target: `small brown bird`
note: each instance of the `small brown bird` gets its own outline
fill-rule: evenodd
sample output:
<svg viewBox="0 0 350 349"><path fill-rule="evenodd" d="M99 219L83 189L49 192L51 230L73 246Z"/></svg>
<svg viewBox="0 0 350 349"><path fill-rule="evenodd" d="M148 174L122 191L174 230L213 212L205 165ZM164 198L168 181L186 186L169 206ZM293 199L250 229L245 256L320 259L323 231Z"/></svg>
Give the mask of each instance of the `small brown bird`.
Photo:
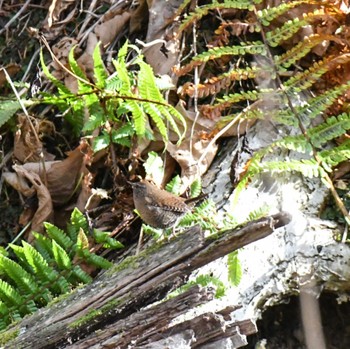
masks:
<svg viewBox="0 0 350 349"><path fill-rule="evenodd" d="M146 180L141 180L140 182L132 183L134 204L142 219L145 223L156 228L168 228L174 225L180 217L191 211L191 207L185 203L187 200L164 190L160 189ZM194 199L190 199L188 201L194 201ZM197 199L202 199L202 196Z"/></svg>

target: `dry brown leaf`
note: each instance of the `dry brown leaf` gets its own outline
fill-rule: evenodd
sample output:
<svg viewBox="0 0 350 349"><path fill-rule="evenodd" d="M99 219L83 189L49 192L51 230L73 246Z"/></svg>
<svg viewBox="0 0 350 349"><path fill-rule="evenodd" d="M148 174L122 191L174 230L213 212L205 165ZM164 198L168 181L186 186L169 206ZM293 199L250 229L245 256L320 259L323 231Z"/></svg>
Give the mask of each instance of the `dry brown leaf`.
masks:
<svg viewBox="0 0 350 349"><path fill-rule="evenodd" d="M12 172L3 172L2 176L4 180L16 190L25 196L28 197L32 196L35 192L34 188L30 187L27 182L22 176L18 176L16 173Z"/></svg>
<svg viewBox="0 0 350 349"><path fill-rule="evenodd" d="M63 161L53 164L51 168L47 172L47 180L48 186L54 205L62 205L68 202L74 193L79 182L81 180L84 173L84 156L87 149L87 143L83 143L68 154L68 157Z"/></svg>
<svg viewBox="0 0 350 349"><path fill-rule="evenodd" d="M42 182L39 176L33 172L27 171L23 166L15 165L14 164L13 168L16 172L18 176L24 178L29 181L32 185L36 193L38 200L38 207L32 219L31 229L38 232L43 232L43 222L47 221L51 221L53 217L53 207L51 198L50 194L48 190ZM31 241L32 237L29 237L28 240Z"/></svg>
<svg viewBox="0 0 350 349"><path fill-rule="evenodd" d="M87 40L87 44L85 50L81 56L77 59L77 62L82 69L88 78L92 81L93 81L94 77L94 70L93 53L95 48L98 43L98 39L94 33L90 33ZM100 49L102 49L101 46Z"/></svg>
<svg viewBox="0 0 350 349"><path fill-rule="evenodd" d="M67 88L73 93L77 93L78 87L76 78L63 69L62 66L69 68L68 57L71 50L78 42L73 38L67 37L63 37L59 42L52 47L52 51L57 59L60 63L59 63L54 60L48 65L48 68L51 72L53 76L59 80L63 81ZM78 48L76 48L75 51L76 54L81 54L81 50Z"/></svg>
<svg viewBox="0 0 350 349"><path fill-rule="evenodd" d="M150 43L155 40L159 39L165 41L164 43L161 42L144 48L143 52L148 63L153 67L154 73L159 75L168 74L170 75L173 67L178 61L178 57L180 52L180 38L175 34L179 24L178 22L174 20L174 15L179 7L179 0L171 0L167 1L159 0L147 0L149 11L149 19L148 30L146 39L146 43Z"/></svg>
<svg viewBox="0 0 350 349"><path fill-rule="evenodd" d="M129 12L124 12L124 13L116 15L112 18L109 19L103 23L97 25L94 31L100 41L102 42L103 46L110 44L122 30L130 19L131 15Z"/></svg>
<svg viewBox="0 0 350 349"><path fill-rule="evenodd" d="M76 1L74 0L52 0L48 10L48 15L45 21L44 20L43 28L47 30L48 30L59 20L62 13L68 8L72 5L75 5L73 10L66 16L65 20L60 21L59 24L69 23L68 22L73 19L75 13Z"/></svg>
<svg viewBox="0 0 350 349"><path fill-rule="evenodd" d="M199 134L194 134L192 139L186 138L179 147L169 142L167 145L167 149L170 155L177 161L181 168L181 178L184 184L184 187L186 187L196 179L203 175L207 171L215 156L217 152L218 147L215 143L210 145L210 140L205 140L200 138ZM202 160L201 158L205 151L206 154Z"/></svg>
<svg viewBox="0 0 350 349"><path fill-rule="evenodd" d="M0 87L4 86L7 80L4 72L1 68L7 69L6 70L10 77L11 76L15 75L20 69L20 65L12 63L4 67L1 67L0 65Z"/></svg>
<svg viewBox="0 0 350 349"><path fill-rule="evenodd" d="M44 148L43 150L43 145L39 138L40 132L40 125L41 121L33 118L34 127L36 135L29 124L27 117L23 114L18 115L18 129L15 135L14 148L14 157L23 163L28 162L36 162L40 160L40 154L42 150L44 156L44 160L50 161L54 159L54 155L50 154Z"/></svg>
<svg viewBox="0 0 350 349"><path fill-rule="evenodd" d="M68 157L62 161L46 161L44 170L42 162L31 163L27 163L23 165L13 165L17 173L30 173L39 176L43 182L47 181L48 189L54 205L63 205L68 201L74 193L79 182L86 173L84 157L88 147L86 143L83 143L68 154ZM16 179L11 173L6 173L5 178L9 184L26 196L33 194L29 187L23 183L23 176Z"/></svg>

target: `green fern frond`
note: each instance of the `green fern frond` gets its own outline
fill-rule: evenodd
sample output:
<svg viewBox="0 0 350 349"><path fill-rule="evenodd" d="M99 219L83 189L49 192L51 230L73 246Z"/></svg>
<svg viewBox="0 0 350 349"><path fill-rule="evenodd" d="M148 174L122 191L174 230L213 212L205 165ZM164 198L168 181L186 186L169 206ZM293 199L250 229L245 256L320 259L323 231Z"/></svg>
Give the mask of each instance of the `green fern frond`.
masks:
<svg viewBox="0 0 350 349"><path fill-rule="evenodd" d="M192 24L199 21L203 17L205 16L211 11L223 9L231 9L252 10L253 8L252 1L248 0L227 0L223 3L214 2L210 4L199 7L197 7L194 12L190 13L182 23L179 29L179 34Z"/></svg>
<svg viewBox="0 0 350 349"><path fill-rule="evenodd" d="M266 38L267 42L271 47L275 47L279 45L289 39L295 34L303 27L307 25L317 17L319 16L318 11L316 9L314 13L303 14L303 18L295 18L286 22L284 22L282 26L270 31L266 31Z"/></svg>
<svg viewBox="0 0 350 349"><path fill-rule="evenodd" d="M52 248L52 240L48 238L43 235L36 232L32 232L32 233L35 238L35 247L47 262L51 261L53 257Z"/></svg>
<svg viewBox="0 0 350 349"><path fill-rule="evenodd" d="M11 321L10 316L9 317L10 311L8 307L7 307L5 303L0 300L0 330L4 330Z"/></svg>
<svg viewBox="0 0 350 349"><path fill-rule="evenodd" d="M99 268L106 269L110 268L113 264L104 258L95 254L90 252L89 250L84 248L85 249L79 249L78 251L78 255L91 265Z"/></svg>
<svg viewBox="0 0 350 349"><path fill-rule="evenodd" d="M301 174L305 177L311 178L318 177L324 177L325 173L324 169L313 159L307 159L297 160L291 159L293 160L279 161L272 161L261 163L252 162L250 166L249 172L252 171L252 173L267 172L281 174L279 173L297 172Z"/></svg>
<svg viewBox="0 0 350 349"><path fill-rule="evenodd" d="M286 88L288 93L292 94L294 93L298 93L310 87L324 74L329 70L327 63L329 59L325 58L324 60L313 63L313 64L310 68L296 74L286 81L284 83L285 88Z"/></svg>
<svg viewBox="0 0 350 349"><path fill-rule="evenodd" d="M109 77L107 78L105 87L106 91L110 91L115 92L120 91L122 87L122 81L116 72Z"/></svg>
<svg viewBox="0 0 350 349"><path fill-rule="evenodd" d="M72 266L72 264L71 260L69 256L63 248L54 240L52 242L52 249L54 257L54 258L59 269L64 270L70 270Z"/></svg>
<svg viewBox="0 0 350 349"><path fill-rule="evenodd" d="M72 71L78 78L77 77L78 87L78 92L81 94L87 93L91 93L92 91L92 85L89 81L85 74L82 70L79 65L75 59L74 55L75 45L70 51L68 56L68 60L70 67Z"/></svg>
<svg viewBox="0 0 350 349"><path fill-rule="evenodd" d="M33 269L34 273L38 278L42 284L48 284L50 289L55 292L59 292L57 288L57 284L56 283L59 278L59 274L52 268L48 264L38 251L31 245L24 241L22 241L23 249L28 263ZM64 289L62 293L66 292Z"/></svg>
<svg viewBox="0 0 350 349"><path fill-rule="evenodd" d="M120 80L119 92L121 95L136 98L136 96L130 91L132 91L129 73L126 66L125 59L127 51L127 43L125 43L119 52L117 60L113 60L113 64L116 70L116 72ZM133 117L135 131L138 136L142 137L146 134L146 130L147 118L145 113L142 107L135 100L131 99L126 101L121 105L124 105L126 109L132 113Z"/></svg>
<svg viewBox="0 0 350 349"><path fill-rule="evenodd" d="M86 273L86 272L82 270L80 266L76 265L77 266L74 266L72 270L72 274L76 279L85 284L87 284L91 282L93 280L91 276Z"/></svg>
<svg viewBox="0 0 350 349"><path fill-rule="evenodd" d="M76 232L77 233L73 235L75 236L71 236L69 237L73 240L76 240L79 230L82 229L83 231L87 231L89 228L87 220L83 213L77 208L74 208L74 209L71 214L70 221L71 224L74 228Z"/></svg>
<svg viewBox="0 0 350 349"><path fill-rule="evenodd" d="M215 47L193 57L192 61L186 65L176 70L176 74L179 76L183 75L191 71L196 67L206 62L220 58L223 56L231 55L236 56L243 56L247 54L256 55L266 55L266 47L262 41L257 41L253 42L242 42L241 45L230 46L222 47Z"/></svg>
<svg viewBox="0 0 350 349"><path fill-rule="evenodd" d="M110 233L101 231L97 229L94 229L93 234L96 242L99 243L103 244L103 245L104 248L108 248L119 249L124 247L123 244L116 240L110 237Z"/></svg>
<svg viewBox="0 0 350 349"><path fill-rule="evenodd" d="M158 89L152 68L146 63L142 61L139 61L140 71L138 77L138 85L141 98L149 100L152 103L144 102L142 104L146 111L149 112L151 117L158 127L159 124L159 130L165 140L168 140L167 130L162 119L165 118L179 137L180 141L183 138L186 131L186 122L182 115L173 107L167 104L164 98ZM175 117L182 124L183 132L180 131L174 119Z"/></svg>
<svg viewBox="0 0 350 349"><path fill-rule="evenodd" d="M126 60L128 44L127 41L121 48L118 53L118 55L117 60L112 60L112 62L115 68L118 77L119 77L121 84L119 91L122 95L132 95L131 90L130 74L129 74L125 60Z"/></svg>
<svg viewBox="0 0 350 349"><path fill-rule="evenodd" d="M10 120L13 115L21 108L19 101L15 100L7 100L3 101L0 101L0 127Z"/></svg>
<svg viewBox="0 0 350 349"><path fill-rule="evenodd" d="M40 50L40 58L41 66L45 75L54 85L57 88L61 95L73 96L70 90L62 83L56 78L51 74L48 68L45 63L42 50Z"/></svg>
<svg viewBox="0 0 350 349"><path fill-rule="evenodd" d="M181 188L182 184L183 184L180 176L178 175L177 175L170 180L166 185L166 190L176 195L181 195Z"/></svg>
<svg viewBox="0 0 350 349"><path fill-rule="evenodd" d="M202 182L200 178L197 179L191 183L190 188L191 197L193 198L197 197L201 194L202 190Z"/></svg>
<svg viewBox="0 0 350 349"><path fill-rule="evenodd" d="M304 3L308 3L311 1L309 0L294 0L296 1L291 1L287 3L281 3L276 6L272 6L268 8L265 8L261 10L257 11L257 17L262 25L266 26L270 25L270 23L290 10Z"/></svg>
<svg viewBox="0 0 350 349"><path fill-rule="evenodd" d="M96 46L93 52L94 71L94 75L96 80L96 86L101 89L103 89L106 87L108 75L105 69L100 50L100 41Z"/></svg>
<svg viewBox="0 0 350 349"><path fill-rule="evenodd" d="M238 257L238 253L239 252L235 251L228 254L227 257L228 275L228 279L230 283L234 286L238 286L241 280L242 276L242 271L241 264Z"/></svg>
<svg viewBox="0 0 350 349"><path fill-rule="evenodd" d="M98 96L94 91L94 86L89 81L85 74L80 67L74 57L74 46L69 53L68 59L72 72L77 76L78 90L78 94L82 94L84 102L84 106L88 109L90 113L90 117L88 121L84 124L83 131L92 131L103 125L105 121L105 117L104 112L100 105L100 101ZM98 62L96 62L98 68L98 72L95 71L96 76L97 75L103 80L103 74ZM102 81L99 83L104 84Z"/></svg>
<svg viewBox="0 0 350 349"><path fill-rule="evenodd" d="M322 162L323 167L328 171L330 172L332 170L331 166L332 167L336 166L342 162L347 161L350 159L350 141L347 141L342 144L341 145L328 150L324 150L318 153L319 158Z"/></svg>
<svg viewBox="0 0 350 349"><path fill-rule="evenodd" d="M45 222L44 225L46 232L51 239L60 245L60 246L66 250L70 250L72 247L74 243L72 239L70 239L68 235L62 230L53 225L53 224Z"/></svg>
<svg viewBox="0 0 350 349"><path fill-rule="evenodd" d="M336 37L330 35L326 35L312 34L314 35L307 36L300 42L292 47L285 53L279 56L274 56L274 61L277 68L278 66L278 71L281 73L285 72L288 68L307 55L312 49L326 40L330 41L332 40L337 41Z"/></svg>
<svg viewBox="0 0 350 349"><path fill-rule="evenodd" d="M85 217L79 210L75 209L72 214L69 227L70 233L69 237L63 231L48 223L45 224L49 237L45 237L40 234L34 232L36 248L24 241L21 246L9 244L18 259L18 263L1 253L0 254L0 297L0 329L4 329L8 324L15 320L19 320L25 315L37 311L39 307L44 306L57 295L69 292L72 288L80 283L88 283L93 279L76 264L78 260L96 267L107 268L113 264L109 261L89 251L89 241L81 227L87 228L87 223ZM110 248L122 248L122 244L109 237L108 233L95 234L101 243L105 243Z"/></svg>
<svg viewBox="0 0 350 349"><path fill-rule="evenodd" d="M203 287L212 287L214 286L216 290L215 295L216 298L220 298L224 296L226 291L226 289L225 284L221 281L219 277L216 277L211 274L202 274L197 276L195 280L190 281L184 285L178 288L168 295L168 298L172 298L181 294L188 290L195 285L199 285Z"/></svg>
<svg viewBox="0 0 350 349"><path fill-rule="evenodd" d="M327 142L343 135L350 130L350 114L344 113L337 116L332 116L327 118L324 123L314 128L308 130L308 134L312 142L315 147L320 147Z"/></svg>
<svg viewBox="0 0 350 349"><path fill-rule="evenodd" d="M0 254L0 267L2 271L6 272L6 276L7 275L14 281L18 288L21 294L35 294L38 290L38 286L33 276L29 273L22 267L18 264L10 259ZM14 244L9 246L16 252Z"/></svg>
<svg viewBox="0 0 350 349"><path fill-rule="evenodd" d="M1 299L8 307L12 307L18 305L19 309L24 302L24 300L21 296L11 285L4 281L0 279L0 297Z"/></svg>
<svg viewBox="0 0 350 349"><path fill-rule="evenodd" d="M318 96L309 99L306 105L296 108L296 113L300 116L301 120L311 120L322 114L324 112L341 96L350 88L350 81L345 84L339 85L327 90L322 94Z"/></svg>
<svg viewBox="0 0 350 349"><path fill-rule="evenodd" d="M131 100L127 102L127 104L126 108L129 109L133 116L134 126L136 134L141 137L144 137L146 133L147 117L145 112L143 108L141 108L141 105L135 101ZM162 134L166 133L166 131L164 131L164 126L161 133ZM162 125L157 125L157 127L161 127L165 125L164 124ZM157 116L154 117L157 118Z"/></svg>
<svg viewBox="0 0 350 349"><path fill-rule="evenodd" d="M210 49L206 52L199 54L193 58L193 62L201 62L201 63L216 59L226 55L237 55L242 56L246 54L257 55L266 55L266 48L262 41L256 41L254 42L243 42L239 45L223 47L215 47Z"/></svg>

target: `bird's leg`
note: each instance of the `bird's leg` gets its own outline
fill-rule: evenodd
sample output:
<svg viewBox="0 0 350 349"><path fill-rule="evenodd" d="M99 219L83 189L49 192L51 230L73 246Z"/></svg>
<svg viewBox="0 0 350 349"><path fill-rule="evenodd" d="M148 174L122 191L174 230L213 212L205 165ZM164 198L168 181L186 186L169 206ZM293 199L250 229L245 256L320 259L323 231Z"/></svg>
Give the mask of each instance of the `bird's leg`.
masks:
<svg viewBox="0 0 350 349"><path fill-rule="evenodd" d="M139 238L136 250L136 256L138 256L140 252L141 247L143 238L143 225L141 225L140 234L139 233Z"/></svg>

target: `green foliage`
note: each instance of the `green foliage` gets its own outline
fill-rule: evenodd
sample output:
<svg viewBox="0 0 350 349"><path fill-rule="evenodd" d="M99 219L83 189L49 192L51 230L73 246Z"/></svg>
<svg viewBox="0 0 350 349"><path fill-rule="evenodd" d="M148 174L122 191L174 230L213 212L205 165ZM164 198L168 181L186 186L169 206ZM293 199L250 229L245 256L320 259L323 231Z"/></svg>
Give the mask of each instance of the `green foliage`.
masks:
<svg viewBox="0 0 350 349"><path fill-rule="evenodd" d="M280 139L253 154L235 190L236 199L253 177L264 172L281 173L298 172L307 177L319 177L327 186L331 186L330 174L335 166L350 159L350 144L346 141L339 146L335 146L337 138L348 139L347 134L350 128L348 98L342 99L348 93L350 82L339 78L339 68L350 61L350 55L343 54L345 41L340 30L319 30L319 23L326 17L345 25L342 13L326 2L314 2L310 0L293 0L269 6L255 6L258 1L234 1L224 0L219 3L215 1L197 8L185 18L180 29L184 30L190 25L195 25L200 28L202 17L212 15L214 10L235 9L236 16L234 21L224 18L212 38L208 38L208 49L197 49L198 53L177 69L177 75L182 76L205 64L206 70L202 71L197 90L199 109L204 117L219 119L214 133L222 129L230 123L268 117L272 122L300 128L300 135L282 135ZM340 99L343 110L338 114L330 115L329 109ZM300 104L301 94L314 88L318 88L306 102ZM194 97L194 86L184 86L182 96ZM310 127L311 120L324 115L324 121L315 127ZM330 50L325 49L322 55L317 53L317 46L327 47L326 43L331 43ZM277 159L269 160L270 153L281 154L282 161ZM291 150L298 153L293 159L289 159L286 155ZM326 74L334 80L328 85L325 76ZM320 90L318 82L324 78L324 85ZM301 28L311 28L308 32L301 32ZM318 54L322 59L316 59Z"/></svg>
<svg viewBox="0 0 350 349"><path fill-rule="evenodd" d="M0 100L0 127L6 123L17 111L17 110L21 108L20 104L17 100L13 100L9 99L10 100Z"/></svg>
<svg viewBox="0 0 350 349"><path fill-rule="evenodd" d="M227 255L228 275L228 279L230 283L234 286L238 286L241 280L242 276L242 270L240 262L238 256L238 251L235 251Z"/></svg>
<svg viewBox="0 0 350 349"><path fill-rule="evenodd" d="M108 268L113 264L89 250L89 240L85 232L88 226L85 217L79 210L75 209L71 216L71 220L66 232L49 223L45 223L47 236L33 232L35 238L34 247L23 240L21 246L9 244L16 258L12 258L4 254L0 254L0 312L1 316L0 323L0 329L4 329L12 322L20 319L46 305L55 297L68 292L81 283L88 283L93 279L78 264L84 263L96 268ZM107 248L123 248L122 244L111 238L109 234L95 229L93 235L96 243L100 243Z"/></svg>
<svg viewBox="0 0 350 349"><path fill-rule="evenodd" d="M173 179L166 185L166 190L172 193L178 195L182 195L181 188L183 184L183 183L180 176L178 175L174 176L176 177L171 178Z"/></svg>
<svg viewBox="0 0 350 349"><path fill-rule="evenodd" d="M226 287L224 283L219 278L212 275L206 274L202 274L198 276L197 276L195 280L192 280L180 287L174 291L169 295L169 299L177 296L183 293L188 290L193 286L195 285L199 285L203 287L214 287L216 291L215 294L215 298L220 298L224 296L227 288Z"/></svg>
<svg viewBox="0 0 350 349"><path fill-rule="evenodd" d="M179 223L179 227L183 228L187 228L194 225L199 224L203 231L207 231L210 234L216 234L219 230L219 222L218 215L216 209L215 203L211 200L206 200L194 208L191 213L186 214Z"/></svg>
<svg viewBox="0 0 350 349"><path fill-rule="evenodd" d="M138 51L138 57L134 60L133 64L138 66L138 70L130 70L126 60L128 47L128 42L119 51L117 59L113 61L116 73L109 76L103 64L99 43L93 52L94 69L94 82L91 82L79 65L74 56L74 48L70 51L68 59L71 73L77 80L78 88L76 93L71 92L66 86L51 74L45 63L41 52L41 62L44 73L57 89L57 95L44 94L37 102L55 105L70 124L74 133L77 137L82 132L87 135L91 135L97 128L101 132L93 138L93 148L95 152L107 147L113 143L128 147L131 147L131 140L135 135L140 138L153 138L153 130L149 127L148 117L152 120L165 142L167 142L169 129L177 134L180 143L186 131L186 124L182 115L172 106L168 104L157 86L156 80L152 68L143 61L142 55ZM85 120L87 113L89 118Z"/></svg>
<svg viewBox="0 0 350 349"><path fill-rule="evenodd" d="M202 183L200 178L198 178L193 182L191 184L190 189L191 197L194 198L198 197L201 194L202 190Z"/></svg>
<svg viewBox="0 0 350 349"><path fill-rule="evenodd" d="M337 116L328 117L325 122L313 128L307 129L308 139L303 135L287 136L273 143L259 151L255 152L250 162L248 169L238 185L235 193L236 199L245 187L248 181L257 174L268 171L272 173L277 173L298 172L308 178L319 177L326 183L325 178L327 174L332 172L332 168L342 162L347 161L350 157L350 141L345 141L339 146L330 149L317 151L318 160L310 158L310 154L312 154L313 149L321 149L326 143L339 137L347 132L350 128L350 113L344 113ZM262 161L263 157L270 153L283 153L283 150L292 150L296 152L301 152L300 156L305 158L299 160L284 158L284 161L274 160L269 160Z"/></svg>

